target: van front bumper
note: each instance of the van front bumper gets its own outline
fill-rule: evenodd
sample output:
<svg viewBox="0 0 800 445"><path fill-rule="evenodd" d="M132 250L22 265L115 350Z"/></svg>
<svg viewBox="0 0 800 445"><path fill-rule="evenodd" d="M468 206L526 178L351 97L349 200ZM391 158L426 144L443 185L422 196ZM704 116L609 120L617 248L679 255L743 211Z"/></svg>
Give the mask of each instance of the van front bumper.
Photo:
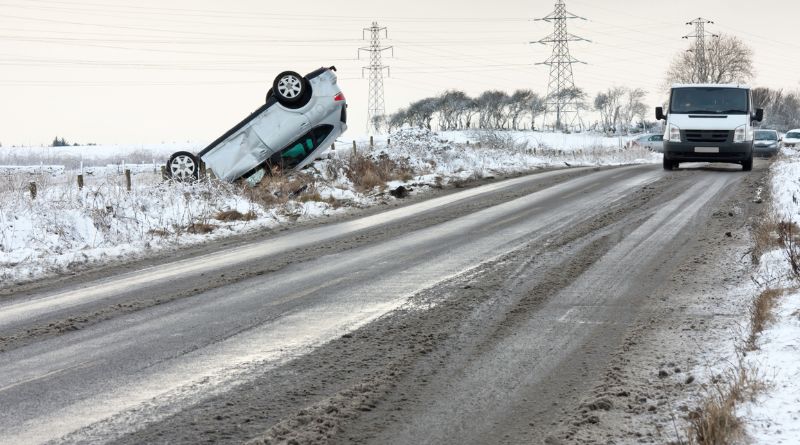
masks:
<svg viewBox="0 0 800 445"><path fill-rule="evenodd" d="M747 161L752 159L753 154L753 142L733 143L729 142L717 143L695 142L672 142L664 141L664 155L666 160L680 162L736 162ZM719 149L717 153L708 153L715 148Z"/></svg>

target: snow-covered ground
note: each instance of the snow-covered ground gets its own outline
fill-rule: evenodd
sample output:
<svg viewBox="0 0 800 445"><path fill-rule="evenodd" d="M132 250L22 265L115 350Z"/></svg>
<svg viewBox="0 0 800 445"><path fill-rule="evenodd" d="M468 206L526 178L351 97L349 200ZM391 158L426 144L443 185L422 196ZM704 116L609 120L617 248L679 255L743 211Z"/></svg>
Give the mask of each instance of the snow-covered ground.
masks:
<svg viewBox="0 0 800 445"><path fill-rule="evenodd" d="M160 178L160 167L171 153L178 150L200 150L204 144L171 144L73 147L0 147L0 280L4 284L22 282L116 260L140 257L154 251L200 243L208 240L341 212L349 206L363 207L394 199L385 190L403 185L417 193L452 182L503 174L526 172L552 166L604 165L659 162L661 157L646 151L622 149L620 139L584 134L569 135L516 132L468 132L439 135L425 130L406 129L392 135L376 138L372 148L367 137L337 140L336 148L303 172L303 180L309 183L303 194L274 203L256 198L246 185L204 181L192 185L165 181ZM387 158L409 170L408 174L385 185L365 190L354 185L344 170L353 151L352 144L355 139L358 153L376 160ZM132 192L126 192L123 171L132 170ZM238 220L224 217L232 211L247 216ZM83 172L85 185L80 191L75 178ZM31 199L29 185L36 182L37 199Z"/></svg>
<svg viewBox="0 0 800 445"><path fill-rule="evenodd" d="M758 396L756 400L741 407L738 413L747 419L747 432L755 444L800 444L800 291L794 290L779 298L774 320L758 339L757 350L747 355L747 360L761 371L769 384L769 389ZM783 149L779 160L772 165L771 183L774 209L780 221L800 222L800 153L791 149ZM797 289L797 279L792 275L788 257L783 248L764 254L761 258L758 276L775 288L787 287Z"/></svg>

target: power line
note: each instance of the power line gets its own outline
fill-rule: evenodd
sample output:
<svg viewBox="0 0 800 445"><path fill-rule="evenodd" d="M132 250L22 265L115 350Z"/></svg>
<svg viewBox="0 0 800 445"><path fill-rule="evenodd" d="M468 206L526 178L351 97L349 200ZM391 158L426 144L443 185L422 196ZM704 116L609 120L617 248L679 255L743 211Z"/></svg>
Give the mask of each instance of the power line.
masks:
<svg viewBox="0 0 800 445"><path fill-rule="evenodd" d="M535 20L539 21L554 22L554 33L534 43L553 44L552 56L538 65L550 65L550 73L545 111L543 115L544 121L543 126L547 124L548 115L555 114L554 128L559 129L574 127L576 121L580 122L578 97L574 82L572 65L576 63L585 63L573 58L570 54L568 45L569 41L587 41L589 40L567 33L567 19L586 19L567 12L564 0L557 0L554 11L549 16Z"/></svg>
<svg viewBox="0 0 800 445"><path fill-rule="evenodd" d="M367 132L373 131L378 133L379 129L376 121L385 115L385 108L383 74L385 69L390 76L390 67L386 66L382 64L382 54L384 51L391 50L393 55L393 46L382 47L380 41L381 33L388 39L388 30L384 27L379 27L377 22L373 22L370 28L363 28L362 37L365 38L368 31L370 35L370 46L359 48L359 58L362 51L368 52L370 57L370 66L362 68L362 77L364 70L369 70L369 90L368 109Z"/></svg>

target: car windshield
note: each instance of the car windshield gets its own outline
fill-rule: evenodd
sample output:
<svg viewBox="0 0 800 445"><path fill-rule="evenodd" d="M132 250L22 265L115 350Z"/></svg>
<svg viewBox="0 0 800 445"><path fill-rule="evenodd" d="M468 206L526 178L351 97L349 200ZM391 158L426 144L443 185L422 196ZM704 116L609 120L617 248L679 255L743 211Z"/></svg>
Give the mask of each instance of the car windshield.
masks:
<svg viewBox="0 0 800 445"><path fill-rule="evenodd" d="M768 140L777 140L777 133L773 131L756 131L755 134L755 140L759 140L763 141Z"/></svg>
<svg viewBox="0 0 800 445"><path fill-rule="evenodd" d="M680 114L748 114L748 90L739 88L693 87L672 89L670 112Z"/></svg>
<svg viewBox="0 0 800 445"><path fill-rule="evenodd" d="M800 139L800 132L790 132L786 134L786 138L789 139Z"/></svg>

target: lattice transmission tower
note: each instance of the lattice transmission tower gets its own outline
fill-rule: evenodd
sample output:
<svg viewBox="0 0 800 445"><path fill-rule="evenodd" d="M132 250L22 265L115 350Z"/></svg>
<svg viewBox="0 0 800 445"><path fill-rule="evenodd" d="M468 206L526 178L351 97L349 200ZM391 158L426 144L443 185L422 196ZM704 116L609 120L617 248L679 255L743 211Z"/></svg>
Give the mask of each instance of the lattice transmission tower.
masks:
<svg viewBox="0 0 800 445"><path fill-rule="evenodd" d="M369 28L363 28L362 37L365 41L367 32L370 36L370 46L359 48L359 60L362 52L369 52L370 66L362 68L362 78L365 70L369 71L369 88L367 132L371 134L380 130L376 124L376 119L385 116L384 83L383 74L385 70L390 77L390 67L382 64L382 55L384 51L391 50L393 57L393 46L388 46L382 47L380 40L382 34L388 39L388 32L386 27L379 27L377 22L373 22Z"/></svg>
<svg viewBox="0 0 800 445"><path fill-rule="evenodd" d="M550 65L550 70L543 127L547 125L547 119L555 117L554 128L558 130L574 127L577 121L582 126L579 113L580 109L579 103L581 99L579 90L575 88L572 65L576 63L584 63L572 57L569 50L569 41L590 41L567 32L567 20L572 19L586 20L585 18L569 13L563 0L557 0L554 11L548 16L534 20L539 21L553 22L554 28L553 33L543 39L530 43L553 44L552 57L536 65Z"/></svg>
<svg viewBox="0 0 800 445"><path fill-rule="evenodd" d="M694 33L682 37L685 39L695 38L695 45L693 50L695 58L694 82L699 83L705 83L709 81L706 54L706 50L705 37L719 37L719 35L711 33L705 32L705 24L714 24L714 22L700 17L696 19L688 22L685 25L694 25Z"/></svg>

